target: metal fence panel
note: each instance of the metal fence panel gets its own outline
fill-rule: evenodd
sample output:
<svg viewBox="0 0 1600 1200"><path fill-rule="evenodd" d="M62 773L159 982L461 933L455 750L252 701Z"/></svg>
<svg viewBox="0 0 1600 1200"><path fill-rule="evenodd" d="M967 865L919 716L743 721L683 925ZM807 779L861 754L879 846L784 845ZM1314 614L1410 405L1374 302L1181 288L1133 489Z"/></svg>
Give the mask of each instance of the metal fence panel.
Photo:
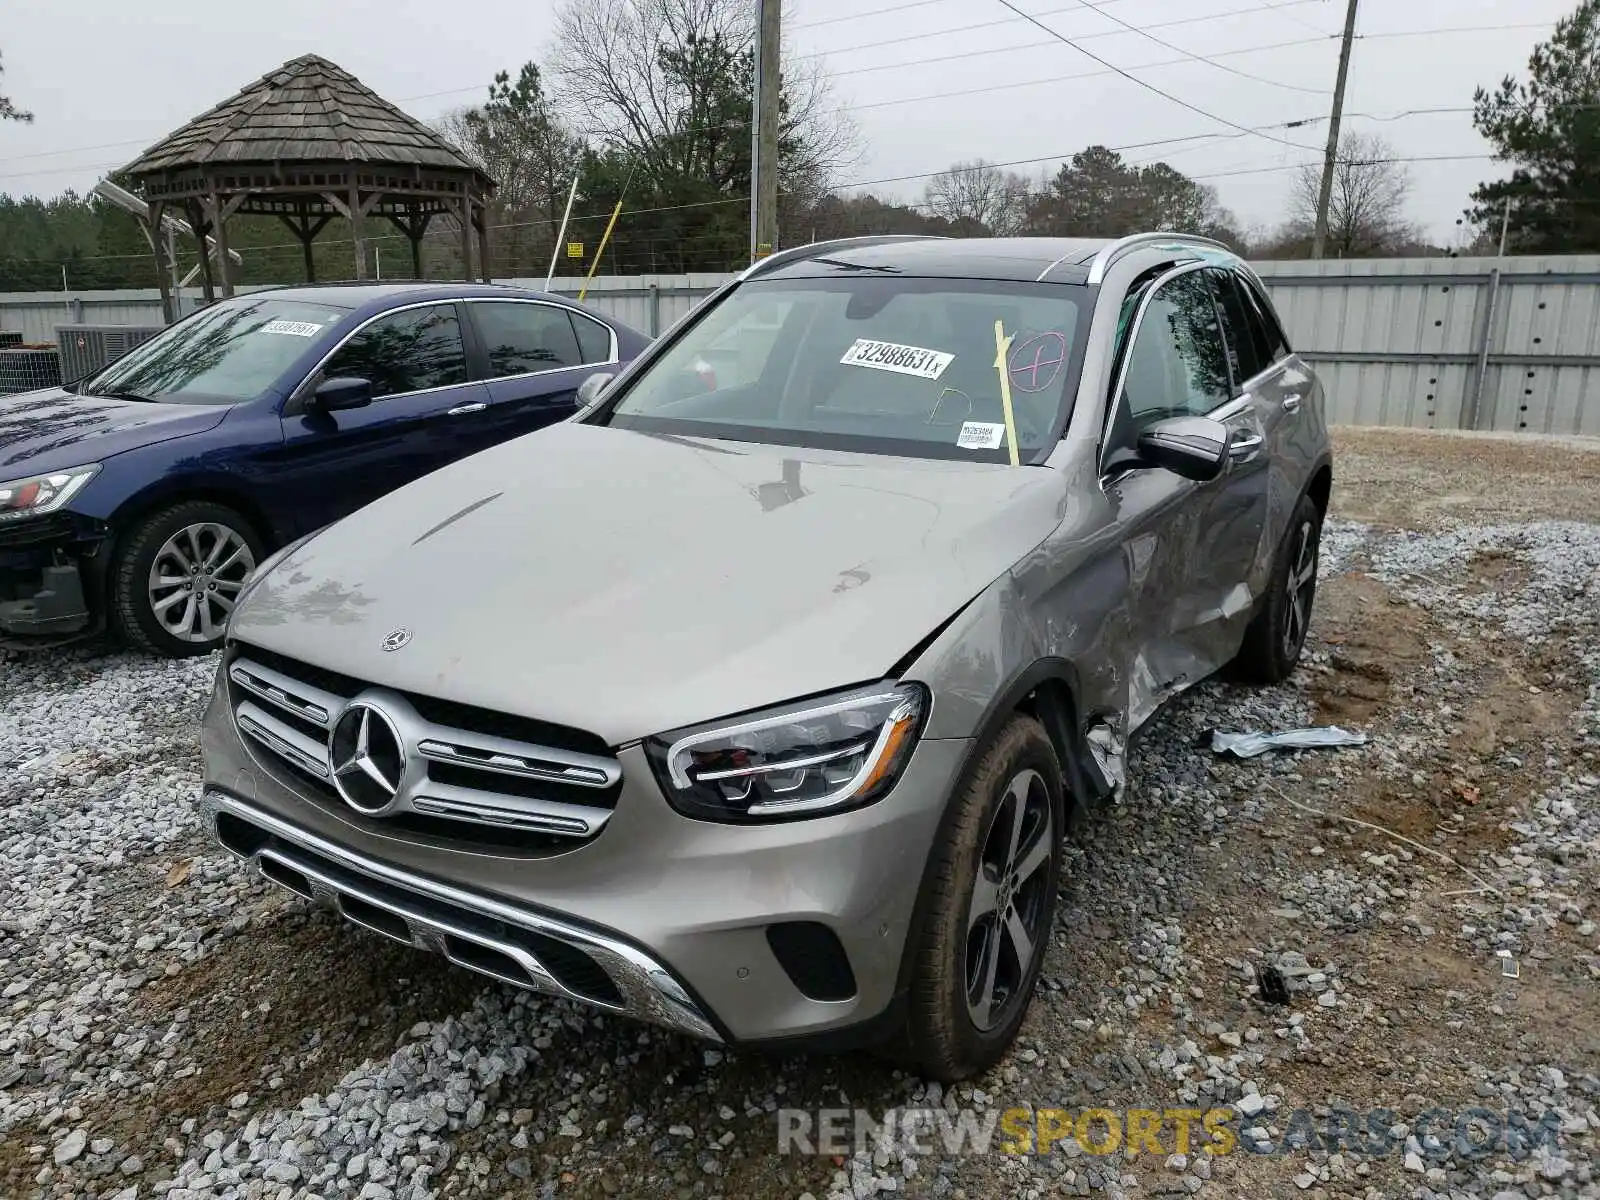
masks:
<svg viewBox="0 0 1600 1200"><path fill-rule="evenodd" d="M1331 421L1350 423L1600 435L1600 256L1262 262L1256 265L1296 347L1315 364L1327 387ZM653 336L664 331L730 278L726 273L625 277L556 277L550 290L572 298L587 287L586 303ZM149 290L76 293L70 298L48 293L0 293L0 330L20 330L29 343L53 341L55 326L76 323L150 324L159 321L159 293ZM503 281L543 291L543 277ZM186 309L199 302L191 288L184 295Z"/></svg>

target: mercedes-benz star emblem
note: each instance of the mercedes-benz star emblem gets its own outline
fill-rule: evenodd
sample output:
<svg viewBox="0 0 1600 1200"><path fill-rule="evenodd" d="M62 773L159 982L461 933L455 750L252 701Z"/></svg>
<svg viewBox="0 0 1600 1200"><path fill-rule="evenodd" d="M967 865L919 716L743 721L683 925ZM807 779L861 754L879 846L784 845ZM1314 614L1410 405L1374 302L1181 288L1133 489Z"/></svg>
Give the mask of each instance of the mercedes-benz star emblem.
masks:
<svg viewBox="0 0 1600 1200"><path fill-rule="evenodd" d="M405 764L405 750L396 726L384 711L367 702L357 700L345 709L334 725L329 743L329 760L335 787L346 802L359 811L369 814L380 813L392 803L399 791Z"/></svg>
<svg viewBox="0 0 1600 1200"><path fill-rule="evenodd" d="M410 643L414 634L407 628L401 627L390 632L383 640L381 644L381 649L386 652L392 652L400 650Z"/></svg>

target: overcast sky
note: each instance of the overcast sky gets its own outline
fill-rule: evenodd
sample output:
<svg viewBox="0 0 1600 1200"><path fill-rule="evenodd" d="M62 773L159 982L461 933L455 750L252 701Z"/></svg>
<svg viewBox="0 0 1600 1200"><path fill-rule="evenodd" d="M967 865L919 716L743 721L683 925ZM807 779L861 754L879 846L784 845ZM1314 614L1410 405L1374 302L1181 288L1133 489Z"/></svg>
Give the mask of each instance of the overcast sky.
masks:
<svg viewBox="0 0 1600 1200"><path fill-rule="evenodd" d="M840 183L876 181L935 171L958 159L1059 159L1093 142L1121 147L1327 116L1345 0L1076 0L1015 0L1051 27L1175 100L1124 79L991 0L783 0L789 52L823 57L861 132L861 156ZM285 60L313 51L338 63L385 97L425 120L480 99L494 71L544 57L555 0L387 0L359 5L313 0L196 4L189 0L52 0L10 4L0 31L1 90L37 115L34 125L0 124L0 190L15 195L85 191L107 170ZM1412 165L1411 216L1435 239L1450 241L1472 185L1496 171L1465 110L1376 121L1415 109L1469 109L1474 88L1524 70L1529 52L1575 0L1363 0L1347 98L1348 128L1381 132L1403 156L1486 156ZM1327 124L1127 150L1133 162L1161 160L1214 186L1247 226L1274 226L1282 217L1294 164L1319 158ZM875 185L877 193L919 197L922 179ZM1227 68L1182 57L1208 55Z"/></svg>

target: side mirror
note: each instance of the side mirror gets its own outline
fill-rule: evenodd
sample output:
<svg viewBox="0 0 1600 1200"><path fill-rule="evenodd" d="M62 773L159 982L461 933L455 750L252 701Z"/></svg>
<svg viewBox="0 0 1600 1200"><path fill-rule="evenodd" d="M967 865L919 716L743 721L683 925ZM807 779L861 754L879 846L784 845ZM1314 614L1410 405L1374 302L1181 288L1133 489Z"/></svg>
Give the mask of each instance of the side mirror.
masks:
<svg viewBox="0 0 1600 1200"><path fill-rule="evenodd" d="M1142 462L1170 471L1186 479L1203 483L1215 479L1221 474L1228 459L1229 430L1222 423L1203 417L1177 417L1154 422L1139 433L1137 440L1137 455Z"/></svg>
<svg viewBox="0 0 1600 1200"><path fill-rule="evenodd" d="M584 380L577 390L577 401L579 409L586 409L597 403L602 393L615 377L615 372L600 372L591 375Z"/></svg>
<svg viewBox="0 0 1600 1200"><path fill-rule="evenodd" d="M356 377L337 377L324 380L316 387L312 400L313 407L322 412L332 412L360 408L370 405L373 399L372 386L368 379Z"/></svg>

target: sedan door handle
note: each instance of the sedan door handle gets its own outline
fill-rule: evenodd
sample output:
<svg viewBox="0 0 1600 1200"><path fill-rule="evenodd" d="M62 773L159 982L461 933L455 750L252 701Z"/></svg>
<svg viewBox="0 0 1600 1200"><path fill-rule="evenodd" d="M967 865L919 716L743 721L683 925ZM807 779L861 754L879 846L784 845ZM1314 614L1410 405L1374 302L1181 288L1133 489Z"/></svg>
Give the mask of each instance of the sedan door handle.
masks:
<svg viewBox="0 0 1600 1200"><path fill-rule="evenodd" d="M1304 398L1302 394L1297 393L1293 393L1284 397L1281 403L1281 410L1285 413L1291 413L1295 412L1300 408Z"/></svg>
<svg viewBox="0 0 1600 1200"><path fill-rule="evenodd" d="M483 402L474 402L457 406L448 410L445 415L450 416L460 416L484 411L488 405Z"/></svg>

